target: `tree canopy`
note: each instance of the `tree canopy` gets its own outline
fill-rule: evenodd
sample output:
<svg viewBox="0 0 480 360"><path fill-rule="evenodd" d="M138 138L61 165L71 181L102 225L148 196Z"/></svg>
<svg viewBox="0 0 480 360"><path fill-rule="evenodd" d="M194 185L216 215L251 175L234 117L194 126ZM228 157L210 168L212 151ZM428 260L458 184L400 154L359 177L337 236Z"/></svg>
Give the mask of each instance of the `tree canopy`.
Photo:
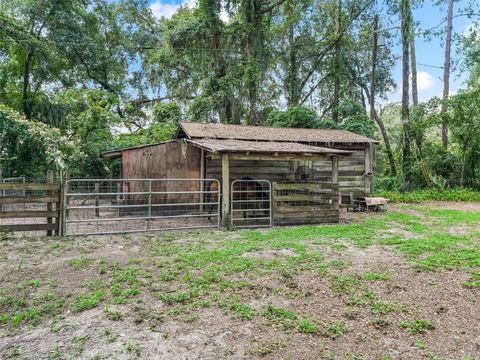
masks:
<svg viewBox="0 0 480 360"><path fill-rule="evenodd" d="M181 120L290 127L337 128L381 139L376 161L379 186L398 187L401 182L411 187L467 185L478 188L478 114L480 43L477 25L473 24L468 33L449 35L449 17L468 16L478 20L478 4L470 1L460 9L456 1L438 27L423 29L411 10L424 6L424 2L402 0L377 2L368 0L198 0L191 6L182 6L169 18L156 18L145 0L5 0L0 3L0 105L2 138L0 163L7 174L38 173L35 166L67 168L77 176L105 176L119 170L117 165L102 158L102 151L170 139ZM419 104L416 76L415 38L421 37L444 44L451 36L458 49L457 61L470 76L464 91L456 95ZM404 70L402 107L387 103L388 94L395 90L394 69L401 56ZM448 144L440 136L447 130ZM401 53L394 51L399 44L403 44ZM451 64L446 52L445 64Z"/></svg>

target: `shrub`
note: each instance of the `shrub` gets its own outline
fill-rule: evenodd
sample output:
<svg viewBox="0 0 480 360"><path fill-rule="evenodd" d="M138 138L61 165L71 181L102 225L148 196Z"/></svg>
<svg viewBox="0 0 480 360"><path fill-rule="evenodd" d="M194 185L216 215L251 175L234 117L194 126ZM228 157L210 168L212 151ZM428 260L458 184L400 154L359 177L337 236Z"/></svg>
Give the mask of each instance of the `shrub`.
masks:
<svg viewBox="0 0 480 360"><path fill-rule="evenodd" d="M392 202L397 202L416 203L426 201L480 201L480 192L464 188L448 188L444 189L434 188L429 189L425 189L402 193L395 191L380 191L374 194L377 196L388 198Z"/></svg>

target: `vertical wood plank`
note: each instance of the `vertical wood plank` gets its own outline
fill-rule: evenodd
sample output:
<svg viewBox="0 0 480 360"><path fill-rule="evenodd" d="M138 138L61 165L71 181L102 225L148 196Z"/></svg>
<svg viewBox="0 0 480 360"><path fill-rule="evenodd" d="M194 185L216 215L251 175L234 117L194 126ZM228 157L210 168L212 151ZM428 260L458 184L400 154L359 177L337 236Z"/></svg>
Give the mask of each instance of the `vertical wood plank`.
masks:
<svg viewBox="0 0 480 360"><path fill-rule="evenodd" d="M339 171L339 160L338 156L334 155L331 157L332 167L332 184L334 184L338 185ZM338 193L338 204L342 203L341 202L341 195L339 191Z"/></svg>
<svg viewBox="0 0 480 360"><path fill-rule="evenodd" d="M63 236L65 235L64 230L65 229L64 222L65 221L64 214L64 209L65 203L64 205L65 195L65 174L62 169L59 176L60 180L59 202L58 203L58 220L56 235Z"/></svg>
<svg viewBox="0 0 480 360"><path fill-rule="evenodd" d="M3 182L3 170L2 165L0 160L0 183ZM0 197L3 197L4 195L4 190L0 190ZM0 211L4 210L3 209L3 205L4 204L0 203Z"/></svg>
<svg viewBox="0 0 480 360"><path fill-rule="evenodd" d="M372 156L373 158L373 144L369 143L366 146L364 153L365 165L365 181L364 188L365 194L370 194L371 192L371 187L373 176L373 168L372 166L373 162Z"/></svg>
<svg viewBox="0 0 480 360"><path fill-rule="evenodd" d="M331 159L332 163L332 183L334 184L338 184L339 170L339 161L338 156L333 155Z"/></svg>
<svg viewBox="0 0 480 360"><path fill-rule="evenodd" d="M204 151L205 150L201 149L200 154L200 174L199 178L204 180L205 176L205 160ZM200 212L204 211L204 207L203 203L205 202L205 194L202 192L205 191L205 181L201 180L200 183L200 192L201 190L200 197L200 201L198 202L202 203L200 206Z"/></svg>
<svg viewBox="0 0 480 360"><path fill-rule="evenodd" d="M53 183L54 181L54 176L53 171L49 170L47 173L47 183ZM47 203L47 211L52 211L53 207L51 202ZM52 224L52 217L47 217L47 224ZM47 230L47 236L52 236L52 230ZM53 191L50 191L47 193L51 196L55 195Z"/></svg>
<svg viewBox="0 0 480 360"><path fill-rule="evenodd" d="M228 226L230 218L230 189L229 158L229 154L222 154L222 222L221 220L222 226Z"/></svg>
<svg viewBox="0 0 480 360"><path fill-rule="evenodd" d="M68 195L69 190L69 185L68 181L70 180L70 174L67 170L65 173L65 178L64 183L65 181L64 190L64 202L63 206L66 208L68 207L70 199ZM67 231L66 223L68 218L69 218L69 210L65 208L64 212L63 227L62 233L63 231L63 236L65 236Z"/></svg>

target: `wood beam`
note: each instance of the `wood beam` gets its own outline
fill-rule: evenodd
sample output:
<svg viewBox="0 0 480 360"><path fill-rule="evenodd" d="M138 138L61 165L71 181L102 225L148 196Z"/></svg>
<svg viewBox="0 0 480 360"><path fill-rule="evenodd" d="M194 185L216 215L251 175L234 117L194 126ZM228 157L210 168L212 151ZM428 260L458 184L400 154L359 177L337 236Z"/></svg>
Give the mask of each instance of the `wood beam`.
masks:
<svg viewBox="0 0 480 360"><path fill-rule="evenodd" d="M373 175L373 163L374 149L374 145L370 143L366 144L366 145L364 153L365 157L364 156L365 162L365 188L364 190L366 194L371 194L372 189Z"/></svg>
<svg viewBox="0 0 480 360"><path fill-rule="evenodd" d="M229 158L229 154L225 153L221 155L222 163L222 210L221 225L225 227L229 225L230 219L230 189Z"/></svg>
<svg viewBox="0 0 480 360"><path fill-rule="evenodd" d="M330 155L318 155L306 156L302 154L298 155L286 154L278 154L278 156L274 156L273 154L252 154L248 155L246 154L228 153L229 160L259 160L276 161L281 160L290 161L294 161L296 160L301 161L328 160ZM218 154L212 154L211 157L212 160L218 160L222 159L222 156Z"/></svg>

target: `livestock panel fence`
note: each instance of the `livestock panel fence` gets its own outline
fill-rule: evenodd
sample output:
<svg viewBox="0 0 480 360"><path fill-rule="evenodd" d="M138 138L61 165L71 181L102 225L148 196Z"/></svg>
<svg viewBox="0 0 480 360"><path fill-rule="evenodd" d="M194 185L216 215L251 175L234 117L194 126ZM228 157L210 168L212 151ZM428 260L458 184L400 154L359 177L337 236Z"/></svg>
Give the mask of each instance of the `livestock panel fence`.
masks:
<svg viewBox="0 0 480 360"><path fill-rule="evenodd" d="M239 228L257 227L272 227L271 184L269 180L241 180L234 180L231 184L231 224Z"/></svg>
<svg viewBox="0 0 480 360"><path fill-rule="evenodd" d="M46 235L60 234L61 212L61 184L53 182L53 173L49 173L47 181L31 180L27 180L23 177L15 178L6 178L0 180L0 232L33 232L46 231Z"/></svg>
<svg viewBox="0 0 480 360"><path fill-rule="evenodd" d="M66 181L64 193L64 235L93 235L181 229L218 228L219 224L220 194L220 188L218 180L214 179L77 179Z"/></svg>

